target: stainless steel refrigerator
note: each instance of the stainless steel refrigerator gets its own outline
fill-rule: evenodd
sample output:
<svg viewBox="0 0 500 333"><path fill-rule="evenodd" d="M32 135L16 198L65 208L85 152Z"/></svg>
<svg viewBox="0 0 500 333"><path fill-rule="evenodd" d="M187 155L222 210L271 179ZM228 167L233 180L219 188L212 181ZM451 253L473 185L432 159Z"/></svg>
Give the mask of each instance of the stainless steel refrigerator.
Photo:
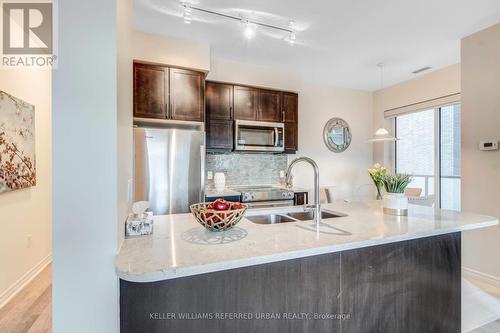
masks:
<svg viewBox="0 0 500 333"><path fill-rule="evenodd" d="M149 201L151 211L156 215L183 213L189 212L189 208L191 204L204 201L205 146L205 132L192 130L167 129L136 127L134 131L134 201Z"/></svg>

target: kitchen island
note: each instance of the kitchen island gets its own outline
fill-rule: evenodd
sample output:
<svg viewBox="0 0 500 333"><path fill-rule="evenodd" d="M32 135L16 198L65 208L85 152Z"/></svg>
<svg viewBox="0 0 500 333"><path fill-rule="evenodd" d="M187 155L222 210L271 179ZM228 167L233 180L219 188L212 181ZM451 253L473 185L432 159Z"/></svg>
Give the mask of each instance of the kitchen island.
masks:
<svg viewBox="0 0 500 333"><path fill-rule="evenodd" d="M232 230L216 233L207 231L189 214L155 217L155 235L125 240L116 261L116 270L120 280L121 332L408 332L460 332L461 272L461 232L496 225L499 220L491 217L410 205L409 217L397 217L383 214L380 202L363 203L339 203L324 205L323 209L343 216L324 220L319 228L308 221L263 225L244 219ZM247 216L269 213L266 209L248 211ZM290 213L291 207L280 209ZM301 206L292 209L300 212Z"/></svg>

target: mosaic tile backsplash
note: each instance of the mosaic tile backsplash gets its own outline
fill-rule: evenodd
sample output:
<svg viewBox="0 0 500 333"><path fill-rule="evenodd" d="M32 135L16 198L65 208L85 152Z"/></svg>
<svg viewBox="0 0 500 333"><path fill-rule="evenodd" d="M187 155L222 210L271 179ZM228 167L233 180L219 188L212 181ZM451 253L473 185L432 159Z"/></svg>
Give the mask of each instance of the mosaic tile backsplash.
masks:
<svg viewBox="0 0 500 333"><path fill-rule="evenodd" d="M212 171L215 175L215 172L224 172L226 177L226 186L245 185L279 184L280 180L279 174L280 170L286 171L287 165L287 155L273 154L256 154L234 153L221 154L215 153L208 153L206 157L206 171ZM207 181L207 186L213 186L213 181Z"/></svg>

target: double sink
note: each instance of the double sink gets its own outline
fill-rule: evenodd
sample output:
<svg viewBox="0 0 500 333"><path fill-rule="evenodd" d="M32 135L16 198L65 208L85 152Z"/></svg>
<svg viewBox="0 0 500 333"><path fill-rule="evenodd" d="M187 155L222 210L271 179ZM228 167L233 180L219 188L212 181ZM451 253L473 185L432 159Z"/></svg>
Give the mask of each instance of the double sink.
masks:
<svg viewBox="0 0 500 333"><path fill-rule="evenodd" d="M247 219L254 223L259 224L274 224L290 222L307 221L314 220L314 211L300 211L296 212L271 213L259 215L246 216ZM344 214L337 213L321 210L321 218L326 219L342 217L347 216Z"/></svg>

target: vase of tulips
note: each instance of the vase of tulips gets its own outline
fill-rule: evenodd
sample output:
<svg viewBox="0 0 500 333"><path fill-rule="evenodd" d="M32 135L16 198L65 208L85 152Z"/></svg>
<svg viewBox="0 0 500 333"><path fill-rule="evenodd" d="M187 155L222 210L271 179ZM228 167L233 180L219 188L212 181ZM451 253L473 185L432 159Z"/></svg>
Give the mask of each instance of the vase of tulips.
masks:
<svg viewBox="0 0 500 333"><path fill-rule="evenodd" d="M370 169L368 169L368 172L375 186L376 186L377 192L376 200L381 200L383 199L382 194L382 190L384 186L382 179L387 173L387 169L379 164L377 163Z"/></svg>
<svg viewBox="0 0 500 333"><path fill-rule="evenodd" d="M382 178L382 182L384 186L386 193L383 199L383 205L384 213L392 215L408 215L408 199L405 195L404 192L406 188L411 182L413 180L411 176L403 174L385 174Z"/></svg>

